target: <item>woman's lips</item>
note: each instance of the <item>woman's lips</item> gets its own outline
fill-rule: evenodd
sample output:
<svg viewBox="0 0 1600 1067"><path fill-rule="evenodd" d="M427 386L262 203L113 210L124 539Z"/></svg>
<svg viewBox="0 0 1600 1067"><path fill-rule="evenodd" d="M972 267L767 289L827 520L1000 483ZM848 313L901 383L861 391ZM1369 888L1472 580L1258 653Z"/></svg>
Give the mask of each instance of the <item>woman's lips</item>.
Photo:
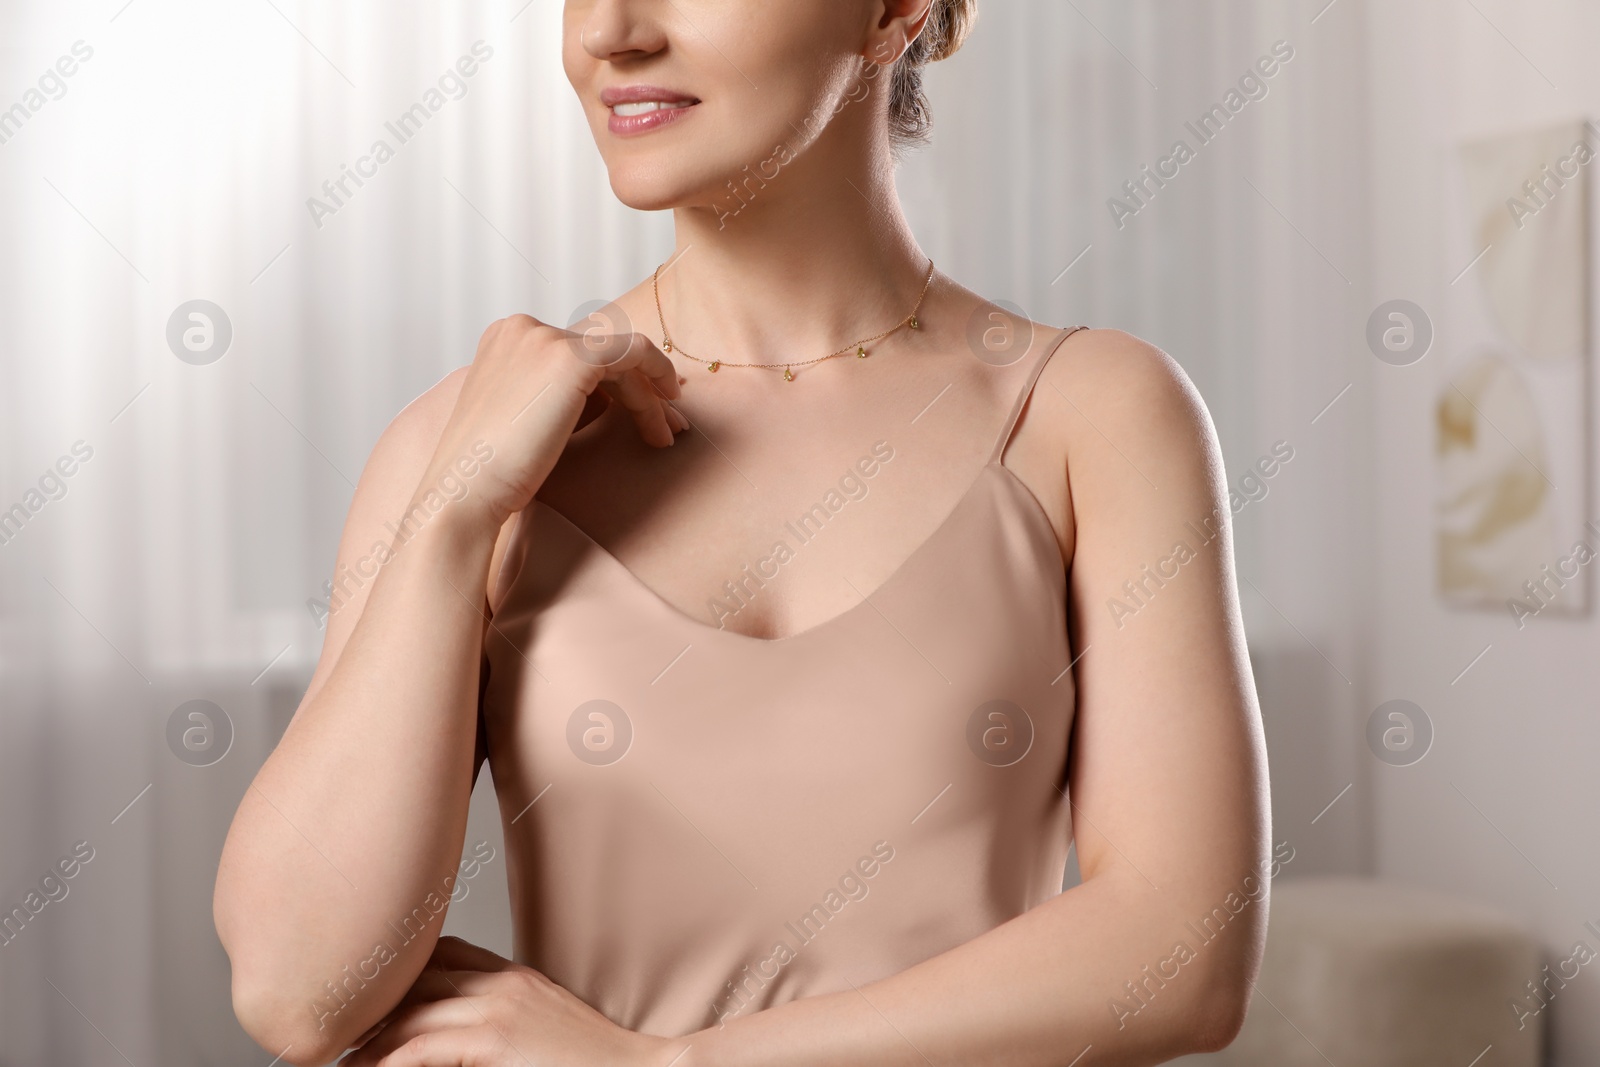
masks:
<svg viewBox="0 0 1600 1067"><path fill-rule="evenodd" d="M671 105L654 103L621 104L612 108L608 124L609 130L614 134L624 135L640 133L660 128L680 120L698 104L685 102Z"/></svg>
<svg viewBox="0 0 1600 1067"><path fill-rule="evenodd" d="M609 88L601 92L601 102L611 110L607 128L614 134L627 135L648 132L678 121L687 115L700 101L684 94L649 86L632 86L623 88Z"/></svg>

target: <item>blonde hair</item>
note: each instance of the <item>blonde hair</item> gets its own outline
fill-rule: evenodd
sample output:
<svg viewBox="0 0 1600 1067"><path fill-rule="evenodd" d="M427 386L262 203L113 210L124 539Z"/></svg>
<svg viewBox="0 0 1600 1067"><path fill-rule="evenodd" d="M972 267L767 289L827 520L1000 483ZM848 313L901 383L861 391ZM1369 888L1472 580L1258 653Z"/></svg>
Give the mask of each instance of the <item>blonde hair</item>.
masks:
<svg viewBox="0 0 1600 1067"><path fill-rule="evenodd" d="M932 0L932 5L922 32L895 65L892 77L889 116L891 140L897 151L928 143L932 122L931 109L922 85L923 69L927 64L948 58L959 49L977 21L977 0Z"/></svg>

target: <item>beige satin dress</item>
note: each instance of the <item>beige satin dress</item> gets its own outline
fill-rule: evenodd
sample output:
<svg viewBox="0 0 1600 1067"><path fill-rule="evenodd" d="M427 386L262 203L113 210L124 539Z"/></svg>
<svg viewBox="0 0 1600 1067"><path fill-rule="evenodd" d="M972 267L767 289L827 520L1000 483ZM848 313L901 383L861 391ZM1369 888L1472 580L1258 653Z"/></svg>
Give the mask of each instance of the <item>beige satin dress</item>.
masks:
<svg viewBox="0 0 1600 1067"><path fill-rule="evenodd" d="M821 624L781 639L758 639L695 620L669 604L561 514L537 501L524 513L501 574L503 596L487 641L490 673L483 704L485 737L505 830L517 960L544 973L625 1028L675 1037L796 998L849 989L897 972L964 942L1060 893L1072 830L1064 775L1074 700L1066 614L1066 578L1052 524L1031 492L1000 460L1044 362L1077 327L1063 331L1033 362L988 461L945 520L868 599Z"/></svg>

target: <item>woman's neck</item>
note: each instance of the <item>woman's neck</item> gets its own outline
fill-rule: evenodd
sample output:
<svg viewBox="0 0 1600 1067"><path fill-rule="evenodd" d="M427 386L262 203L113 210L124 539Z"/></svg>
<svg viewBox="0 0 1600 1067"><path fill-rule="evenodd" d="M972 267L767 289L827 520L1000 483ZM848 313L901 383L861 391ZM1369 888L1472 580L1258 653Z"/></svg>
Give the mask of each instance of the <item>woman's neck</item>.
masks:
<svg viewBox="0 0 1600 1067"><path fill-rule="evenodd" d="M714 207L680 208L675 212L677 248L660 275L660 299L671 337L691 353L712 352L729 361L777 363L820 356L854 339L884 330L910 313L927 275L928 259L918 246L902 211L890 164L845 166L818 146L785 164L764 161L743 171L736 192L727 189Z"/></svg>

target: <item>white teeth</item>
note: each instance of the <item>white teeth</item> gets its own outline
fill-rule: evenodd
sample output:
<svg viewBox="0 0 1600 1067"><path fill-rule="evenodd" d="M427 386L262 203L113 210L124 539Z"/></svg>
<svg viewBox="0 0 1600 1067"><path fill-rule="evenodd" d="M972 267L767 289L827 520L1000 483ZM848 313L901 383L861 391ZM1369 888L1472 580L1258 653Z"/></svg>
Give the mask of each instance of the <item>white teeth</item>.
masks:
<svg viewBox="0 0 1600 1067"><path fill-rule="evenodd" d="M687 101L670 102L656 101L643 101L631 103L620 103L613 106L613 111L617 116L627 117L639 115L661 110L682 108L690 105Z"/></svg>

